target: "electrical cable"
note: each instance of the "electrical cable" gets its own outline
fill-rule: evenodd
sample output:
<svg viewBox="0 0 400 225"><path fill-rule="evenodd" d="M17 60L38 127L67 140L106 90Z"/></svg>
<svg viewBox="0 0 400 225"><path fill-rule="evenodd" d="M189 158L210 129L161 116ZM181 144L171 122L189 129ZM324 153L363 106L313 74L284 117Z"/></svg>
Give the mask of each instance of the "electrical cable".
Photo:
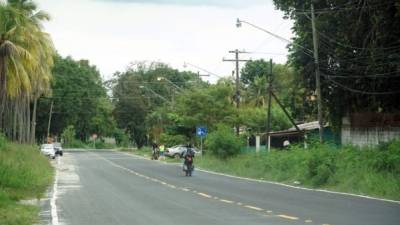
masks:
<svg viewBox="0 0 400 225"><path fill-rule="evenodd" d="M381 92L372 92L359 90L352 88L346 86L340 83L333 80L328 77L327 79L331 82L337 86L338 86L348 91L361 94L368 95L391 95L400 93L400 89L399 91Z"/></svg>

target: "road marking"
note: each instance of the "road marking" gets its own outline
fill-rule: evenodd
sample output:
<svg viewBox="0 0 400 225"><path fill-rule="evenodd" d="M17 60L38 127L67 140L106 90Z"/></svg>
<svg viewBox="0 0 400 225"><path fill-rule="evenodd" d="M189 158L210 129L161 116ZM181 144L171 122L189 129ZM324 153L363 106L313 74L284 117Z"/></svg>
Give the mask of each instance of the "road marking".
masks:
<svg viewBox="0 0 400 225"><path fill-rule="evenodd" d="M363 195L348 193L343 192L331 191L323 189L315 189L296 186L286 184L272 181L254 179L252 178L241 177L227 174L220 173L203 169L197 168L196 170L211 174L223 176L233 178L261 183L265 183L277 185L295 189L305 190L310 191L327 193L341 195L349 196L368 199L382 201L400 204L400 201L393 200L381 198L379 198ZM151 161L153 160L151 160L142 156L136 155L134 154L136 153L129 153L113 150L112 151L118 152L122 154L127 155L133 158L139 159L143 159ZM181 165L177 163L159 162L160 163L172 165Z"/></svg>
<svg viewBox="0 0 400 225"><path fill-rule="evenodd" d="M159 183L175 189L177 188L175 185L169 184L163 181L143 175L132 170L117 164L105 158L98 155L96 156L108 162L112 165L128 172L136 175L140 177L145 177L143 178L149 179L155 182L155 183ZM229 203L233 205L234 201L223 199L219 199L218 197L214 197L205 193L196 191L197 190L192 190L192 192L197 194L198 195L206 198L215 199L225 203ZM259 211L264 211L264 209L254 206L248 205L244 205L240 202L236 202L236 205L246 208ZM297 217L282 214L278 215L269 215L271 216L275 216L291 220L298 220L299 218ZM186 188L178 188L179 190L186 191L190 191L190 189ZM268 213L272 213L271 209L266 211ZM324 225L330 225L328 224L321 224ZM56 224L52 224L54 225L58 225L58 223Z"/></svg>
<svg viewBox="0 0 400 225"><path fill-rule="evenodd" d="M249 205L245 205L244 207L255 210L259 211L263 211L263 209L261 208Z"/></svg>
<svg viewBox="0 0 400 225"><path fill-rule="evenodd" d="M213 197L209 195L201 192L198 192L197 194L204 197L208 198L212 198Z"/></svg>
<svg viewBox="0 0 400 225"><path fill-rule="evenodd" d="M253 178L242 177L211 171L203 169L198 168L195 170L211 174L232 178L244 180L261 183L265 183L282 186L290 188L303 190L315 192L319 192L333 194L362 198L367 199L380 201L389 202L397 204L400 204L400 201L393 200L381 198L379 198L363 195L348 193L343 192L331 191L323 189L315 189L296 186L286 184L272 181L262 180L253 179Z"/></svg>
<svg viewBox="0 0 400 225"><path fill-rule="evenodd" d="M232 204L235 202L233 201L232 201L224 199L220 199L221 202Z"/></svg>
<svg viewBox="0 0 400 225"><path fill-rule="evenodd" d="M298 220L299 218L298 217L290 216L282 214L278 215L277 216L279 217L291 220Z"/></svg>
<svg viewBox="0 0 400 225"><path fill-rule="evenodd" d="M168 187L175 189L176 189L176 186L171 184L168 184Z"/></svg>
<svg viewBox="0 0 400 225"><path fill-rule="evenodd" d="M51 217L52 225L59 225L57 210L56 200L57 198L58 177L57 168L55 168L55 178L53 188L53 194L50 202L51 210ZM58 165L59 161L59 159L57 162Z"/></svg>
<svg viewBox="0 0 400 225"><path fill-rule="evenodd" d="M305 220L305 223L312 223L312 220L308 219L309 220Z"/></svg>
<svg viewBox="0 0 400 225"><path fill-rule="evenodd" d="M321 224L324 225L331 225L329 224Z"/></svg>

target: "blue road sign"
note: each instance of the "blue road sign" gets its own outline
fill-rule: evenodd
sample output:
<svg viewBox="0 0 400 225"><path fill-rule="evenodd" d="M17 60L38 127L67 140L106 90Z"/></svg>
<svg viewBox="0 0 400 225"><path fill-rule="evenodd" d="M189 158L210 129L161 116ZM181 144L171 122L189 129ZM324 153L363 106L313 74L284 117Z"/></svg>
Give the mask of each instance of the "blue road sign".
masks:
<svg viewBox="0 0 400 225"><path fill-rule="evenodd" d="M207 135L207 128L203 126L200 126L196 127L196 132L197 136L204 137Z"/></svg>

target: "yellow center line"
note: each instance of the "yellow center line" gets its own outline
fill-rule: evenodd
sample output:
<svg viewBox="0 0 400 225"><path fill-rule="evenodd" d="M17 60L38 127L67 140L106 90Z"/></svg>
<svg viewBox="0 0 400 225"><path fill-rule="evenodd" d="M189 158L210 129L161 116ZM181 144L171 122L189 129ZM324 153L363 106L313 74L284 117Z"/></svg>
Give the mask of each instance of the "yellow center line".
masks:
<svg viewBox="0 0 400 225"><path fill-rule="evenodd" d="M255 210L259 211L263 211L263 209L261 208L249 205L245 205L244 207Z"/></svg>
<svg viewBox="0 0 400 225"><path fill-rule="evenodd" d="M179 188L174 185L170 184L169 184L163 181L144 175L132 170L125 167L119 165L103 157L96 155L97 157L102 159L108 162L112 165L140 177L144 178L148 180L152 180L153 182L162 184L174 189L175 189ZM216 197L214 197L205 193L196 191L197 190L192 190L192 192L197 194L200 196L207 198L212 198L216 200L218 200L225 203L234 204L235 202L230 200L223 199ZM244 205L240 202L236 202L236 204L236 205L244 207L250 209L260 211L265 211L270 214L273 212L270 210L265 210L261 208L254 206L248 205ZM275 216L291 220L299 220L299 218L298 217L281 214ZM183 188L179 187L180 190L185 191L189 191L191 190L187 188ZM313 221L309 219L304 221L306 222L304 223L310 223ZM329 224L321 224L324 225L331 225Z"/></svg>
<svg viewBox="0 0 400 225"><path fill-rule="evenodd" d="M298 217L290 216L282 214L278 215L277 216L279 217L291 220L298 220L299 218Z"/></svg>
<svg viewBox="0 0 400 225"><path fill-rule="evenodd" d="M230 203L228 204L232 204L235 202L228 200L224 199L220 199L221 202Z"/></svg>
<svg viewBox="0 0 400 225"><path fill-rule="evenodd" d="M204 197L208 198L212 198L213 197L209 195L201 192L198 192L197 194Z"/></svg>

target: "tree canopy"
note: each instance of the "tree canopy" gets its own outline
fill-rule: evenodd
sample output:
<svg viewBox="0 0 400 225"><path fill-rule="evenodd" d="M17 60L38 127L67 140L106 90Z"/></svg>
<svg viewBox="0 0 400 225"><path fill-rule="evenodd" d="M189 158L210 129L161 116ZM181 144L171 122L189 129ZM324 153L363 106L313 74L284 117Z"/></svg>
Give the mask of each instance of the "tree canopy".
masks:
<svg viewBox="0 0 400 225"><path fill-rule="evenodd" d="M323 103L326 108L325 113L336 126L340 126L342 117L348 113L365 111L370 112L391 112L400 110L398 102L400 81L400 6L396 0L333 0L323 1L315 1L316 25L319 49L321 77L321 86ZM310 8L312 0L274 0L275 5L294 21L293 30L296 34L290 47L290 63L301 75L309 92L313 92L315 88L314 59L312 55L313 44Z"/></svg>
<svg viewBox="0 0 400 225"><path fill-rule="evenodd" d="M113 107L110 100L107 95L107 91L103 84L99 73L95 66L91 66L87 60L83 60L77 61L69 57L64 58L58 55L55 59L55 64L53 70L52 94L49 96L44 96L39 100L38 137L42 137L46 134L51 105L53 101L53 112L50 129L50 133L54 135L60 135L67 126L73 125L77 133L77 137L83 140L87 140L93 132L101 136L112 135L115 127L115 123L112 115Z"/></svg>
<svg viewBox="0 0 400 225"><path fill-rule="evenodd" d="M9 137L20 142L33 142L35 134L36 103L38 98L49 91L49 87L51 78L51 69L53 65L53 58L55 51L50 36L42 30L42 23L50 19L49 15L45 12L37 9L36 5L33 1L27 0L9 0L5 2L0 2L0 131L2 131ZM33 109L30 108L33 101Z"/></svg>

